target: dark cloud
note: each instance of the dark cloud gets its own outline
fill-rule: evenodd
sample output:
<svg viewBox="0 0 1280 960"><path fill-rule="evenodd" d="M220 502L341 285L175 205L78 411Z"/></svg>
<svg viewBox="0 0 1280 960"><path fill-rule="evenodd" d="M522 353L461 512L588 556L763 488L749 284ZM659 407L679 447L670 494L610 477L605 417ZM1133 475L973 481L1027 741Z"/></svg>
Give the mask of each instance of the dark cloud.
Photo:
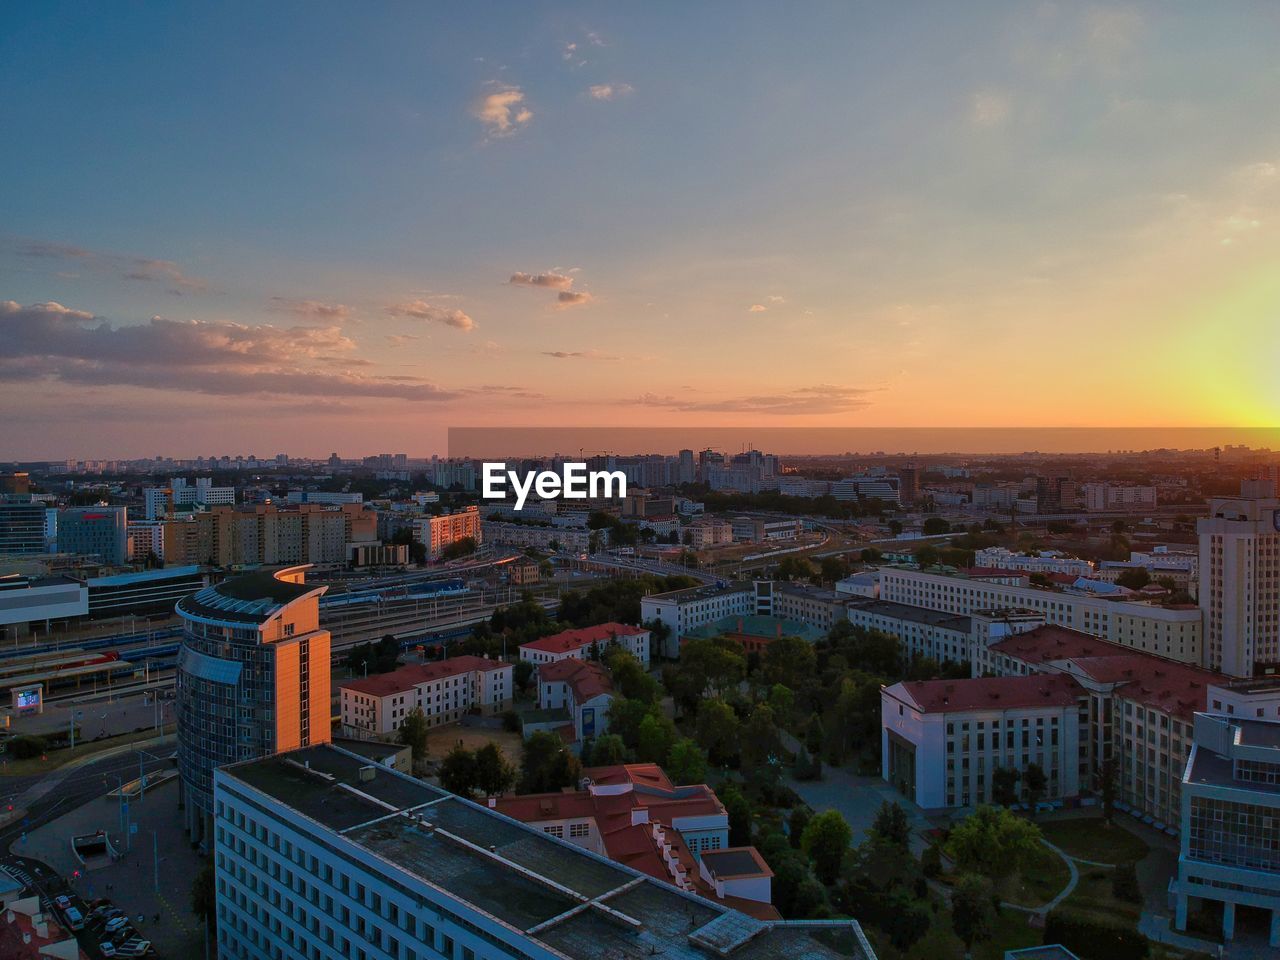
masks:
<svg viewBox="0 0 1280 960"><path fill-rule="evenodd" d="M512 285L520 285L553 289L567 291L573 286L574 278L568 275L552 272L533 274L521 272L516 272L510 276L508 283Z"/></svg>
<svg viewBox="0 0 1280 960"><path fill-rule="evenodd" d="M753 395L736 398L712 400L664 395L646 394L635 400L624 402L691 412L734 412L782 415L801 415L845 412L863 408L870 404L869 395L875 391L869 388L818 385L776 394Z"/></svg>
<svg viewBox="0 0 1280 960"><path fill-rule="evenodd" d="M208 282L201 278L189 276L173 261L107 252L95 251L71 245L37 241L31 241L19 247L19 253L30 258L76 261L106 271L119 271L124 278L135 281L163 283L169 292L178 295L194 292L202 292L208 289Z"/></svg>
<svg viewBox="0 0 1280 960"><path fill-rule="evenodd" d="M593 350L586 351L543 351L543 355L559 359L574 359L587 360L618 361L625 358L615 355L606 354Z"/></svg>
<svg viewBox="0 0 1280 960"><path fill-rule="evenodd" d="M559 292L557 299L557 308L564 308L589 304L594 299L590 293L583 291L562 291Z"/></svg>

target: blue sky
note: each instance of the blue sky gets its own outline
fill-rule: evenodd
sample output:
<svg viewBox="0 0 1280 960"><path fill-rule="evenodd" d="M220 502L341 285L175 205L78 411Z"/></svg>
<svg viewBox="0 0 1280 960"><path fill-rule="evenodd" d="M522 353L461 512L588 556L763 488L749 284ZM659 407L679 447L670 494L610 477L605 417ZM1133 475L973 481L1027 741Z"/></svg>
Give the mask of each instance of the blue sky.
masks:
<svg viewBox="0 0 1280 960"><path fill-rule="evenodd" d="M220 449L290 445L323 453L335 443L425 451L456 423L771 422L824 425L1107 423L1121 406L1129 423L1265 423L1276 398L1267 363L1243 367L1203 349L1206 328L1259 338L1257 354L1277 360L1275 264L1280 152L1280 8L1274 5L890 4L72 4L8 5L0 15L0 123L10 137L0 191L0 317L26 352L0 347L0 403L21 402L33 413L0 456L100 455L132 444L138 424L165 412L184 419L183 439ZM86 429L85 403L101 421Z"/></svg>

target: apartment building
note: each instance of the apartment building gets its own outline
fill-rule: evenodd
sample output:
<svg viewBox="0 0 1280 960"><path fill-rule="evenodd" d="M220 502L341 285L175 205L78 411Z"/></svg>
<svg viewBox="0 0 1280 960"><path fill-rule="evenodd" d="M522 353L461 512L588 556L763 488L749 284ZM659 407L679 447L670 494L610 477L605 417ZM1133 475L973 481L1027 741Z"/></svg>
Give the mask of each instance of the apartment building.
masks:
<svg viewBox="0 0 1280 960"><path fill-rule="evenodd" d="M489 808L585 849L761 919L776 919L780 916L771 904L771 871L754 847L729 848L728 812L712 790L704 784L676 786L657 764L627 764L584 769L582 787L548 794L508 795L489 799Z"/></svg>
<svg viewBox="0 0 1280 960"><path fill-rule="evenodd" d="M1157 495L1155 486L1123 485L1107 483L1085 483L1082 488L1085 509L1090 512L1129 510L1139 511L1154 508L1157 504Z"/></svg>
<svg viewBox="0 0 1280 960"><path fill-rule="evenodd" d="M1219 498L1211 501L1209 516L1197 522L1200 539L1199 570L1200 574L1199 601L1205 624L1205 663L1232 676L1247 677L1280 670L1280 501L1272 495L1264 497Z"/></svg>
<svg viewBox="0 0 1280 960"><path fill-rule="evenodd" d="M415 708L421 708L430 727L457 722L466 714L497 715L510 708L514 695L512 664L475 656L458 656L435 662L407 665L387 673L340 682L340 713L342 728L345 735L384 737L395 733Z"/></svg>
<svg viewBox="0 0 1280 960"><path fill-rule="evenodd" d="M357 504L328 507L316 503L280 508L271 503L239 506L222 505L196 513L185 519L168 521L165 526L164 541L166 562L206 563L219 566L297 564L341 564L347 561L349 543L376 541L376 514Z"/></svg>
<svg viewBox="0 0 1280 960"><path fill-rule="evenodd" d="M1045 573L1060 573L1088 577L1093 575L1094 565L1089 561L1067 556L1057 551L1043 551L1033 554L1015 552L1002 547L991 547L976 551L974 562L975 567L995 569Z"/></svg>
<svg viewBox="0 0 1280 960"><path fill-rule="evenodd" d="M697 551L717 546L731 544L734 540L732 523L725 521L708 518L696 521L685 528L684 535L690 547Z"/></svg>
<svg viewBox="0 0 1280 960"><path fill-rule="evenodd" d="M335 747L323 745L217 770L214 860L219 957L266 960L285 956L324 960L507 960L603 960L641 954L698 960L742 960L786 956L817 960L874 960L874 952L855 920L803 921L760 920L489 809Z"/></svg>
<svg viewBox="0 0 1280 960"><path fill-rule="evenodd" d="M587 627L567 630L520 645L520 659L529 661L538 666L568 658L585 659L590 657L599 658L611 644L617 644L630 653L647 669L649 665L651 632L645 628L612 622Z"/></svg>
<svg viewBox="0 0 1280 960"><path fill-rule="evenodd" d="M472 505L456 513L417 518L413 521L414 539L425 547L428 560L438 560L446 548L466 538L471 538L478 544L483 543L484 537L478 506Z"/></svg>
<svg viewBox="0 0 1280 960"><path fill-rule="evenodd" d="M1087 728L1085 692L1072 677L1061 675L1031 675L958 680L937 680L897 683L882 689L882 777L901 793L928 811L993 803L994 771L1002 767L1024 771L1034 763L1046 774L1045 802L1066 801L1078 796L1089 762L1081 746L1081 732Z"/></svg>
<svg viewBox="0 0 1280 960"><path fill-rule="evenodd" d="M548 551L562 550L580 552L588 550L592 531L585 527L576 527L528 524L485 519L480 523L484 542L494 545L524 548L531 547Z"/></svg>
<svg viewBox="0 0 1280 960"><path fill-rule="evenodd" d="M881 569L881 600L963 615L990 608L1018 608L1043 615L1046 622L1100 637L1130 648L1185 663L1201 664L1203 652L1200 609L1192 605L1159 606L1147 603L1051 590L981 578L888 567Z"/></svg>
<svg viewBox="0 0 1280 960"><path fill-rule="evenodd" d="M687 588L644 597L641 601L641 622L648 623L656 620L668 626L668 634L660 654L669 659L678 659L680 636L693 628L732 616L747 616L759 613L771 613L772 596L757 598L760 588L750 583L728 583Z"/></svg>
<svg viewBox="0 0 1280 960"><path fill-rule="evenodd" d="M1238 911L1251 911L1264 917L1269 927L1269 946L1280 949L1280 721L1197 713L1194 719L1193 742L1182 780L1181 843L1177 877L1169 888L1174 900L1176 929L1186 931L1189 909L1203 901L1221 903L1223 938L1229 942L1234 938Z"/></svg>
<svg viewBox="0 0 1280 960"><path fill-rule="evenodd" d="M771 598L771 606L766 610L760 610L776 617L803 622L825 632L847 617L848 598L836 591L802 583L775 581L760 583L757 587L758 598ZM766 585L771 586L770 590L764 591Z"/></svg>

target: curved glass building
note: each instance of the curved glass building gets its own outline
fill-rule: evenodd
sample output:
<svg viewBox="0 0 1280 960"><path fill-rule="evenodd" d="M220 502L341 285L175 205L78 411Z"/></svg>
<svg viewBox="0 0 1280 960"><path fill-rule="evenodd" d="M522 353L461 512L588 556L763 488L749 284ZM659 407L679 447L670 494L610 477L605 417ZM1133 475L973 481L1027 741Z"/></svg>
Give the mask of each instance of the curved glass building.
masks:
<svg viewBox="0 0 1280 960"><path fill-rule="evenodd" d="M213 770L227 764L330 741L330 633L319 628L319 597L328 589L305 584L306 565L240 575L181 599L176 608L185 625L177 670L178 767L187 829L193 841L204 841L213 815Z"/></svg>

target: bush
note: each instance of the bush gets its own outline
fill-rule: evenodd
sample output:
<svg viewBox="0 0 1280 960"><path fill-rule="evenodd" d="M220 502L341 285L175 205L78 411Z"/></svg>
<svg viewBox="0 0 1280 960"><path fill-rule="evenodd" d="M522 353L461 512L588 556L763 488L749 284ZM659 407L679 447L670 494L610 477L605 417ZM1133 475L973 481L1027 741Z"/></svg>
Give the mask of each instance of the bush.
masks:
<svg viewBox="0 0 1280 960"><path fill-rule="evenodd" d="M1144 960L1148 953L1148 941L1133 927L1106 922L1060 908L1050 912L1046 919L1043 940L1044 944L1060 944L1086 960Z"/></svg>
<svg viewBox="0 0 1280 960"><path fill-rule="evenodd" d="M48 741L43 737L31 735L22 735L9 740L8 749L9 753L17 759L30 759L44 754L48 748Z"/></svg>
<svg viewBox="0 0 1280 960"><path fill-rule="evenodd" d="M922 872L926 878L935 879L942 873L942 860L940 850L936 844L930 844L923 852L920 860Z"/></svg>
<svg viewBox="0 0 1280 960"><path fill-rule="evenodd" d="M1112 892L1114 897L1119 900L1131 903L1138 904L1142 902L1142 895L1136 871L1136 865L1132 862L1126 862L1117 865L1113 871L1112 878Z"/></svg>
<svg viewBox="0 0 1280 960"><path fill-rule="evenodd" d="M506 710L502 715L502 719L503 729L508 732L517 733L522 732L522 722L519 714L512 710Z"/></svg>

